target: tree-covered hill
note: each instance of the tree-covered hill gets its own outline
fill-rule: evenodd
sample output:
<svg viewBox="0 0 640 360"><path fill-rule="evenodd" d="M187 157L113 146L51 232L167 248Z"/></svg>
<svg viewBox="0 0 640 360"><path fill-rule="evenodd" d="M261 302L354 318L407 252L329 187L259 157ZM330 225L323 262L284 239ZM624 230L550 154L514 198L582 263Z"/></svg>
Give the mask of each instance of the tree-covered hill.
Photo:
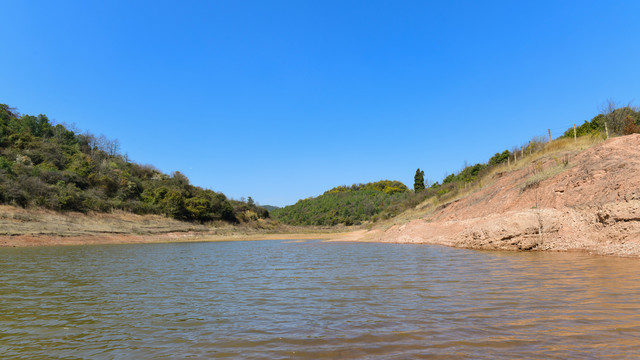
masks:
<svg viewBox="0 0 640 360"><path fill-rule="evenodd" d="M273 210L271 213L274 218L284 223L294 225L334 225L343 224L348 225L359 224L363 222L372 220L375 216L397 204L402 202L412 193L402 182L385 180L366 184L356 184L349 186L338 186L317 197L300 200L295 204L282 208Z"/></svg>
<svg viewBox="0 0 640 360"><path fill-rule="evenodd" d="M270 205L261 205L262 207L270 212L274 210L278 209L281 207Z"/></svg>
<svg viewBox="0 0 640 360"><path fill-rule="evenodd" d="M133 163L120 154L118 142L95 136L89 133L79 134L60 124L53 125L45 115L21 115L6 105L0 103L0 203L26 207L36 206L61 211L91 211L104 212L119 209L141 214L163 214L176 219L203 222L218 220L231 222L269 217L268 211L252 203L229 200L223 194L191 185L187 177L177 171L168 176L151 166Z"/></svg>

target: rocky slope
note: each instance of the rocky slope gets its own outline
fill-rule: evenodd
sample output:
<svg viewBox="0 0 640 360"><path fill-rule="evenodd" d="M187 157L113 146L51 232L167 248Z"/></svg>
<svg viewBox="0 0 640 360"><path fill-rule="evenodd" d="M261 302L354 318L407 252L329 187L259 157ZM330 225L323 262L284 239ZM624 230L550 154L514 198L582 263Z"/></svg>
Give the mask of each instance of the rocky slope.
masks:
<svg viewBox="0 0 640 360"><path fill-rule="evenodd" d="M640 134L610 139L581 152L569 151L541 158L519 169L494 174L489 185L420 219L385 229L375 229L365 234L361 239L371 241L411 243L426 243L478 249L584 251L596 254L630 256L640 256Z"/></svg>

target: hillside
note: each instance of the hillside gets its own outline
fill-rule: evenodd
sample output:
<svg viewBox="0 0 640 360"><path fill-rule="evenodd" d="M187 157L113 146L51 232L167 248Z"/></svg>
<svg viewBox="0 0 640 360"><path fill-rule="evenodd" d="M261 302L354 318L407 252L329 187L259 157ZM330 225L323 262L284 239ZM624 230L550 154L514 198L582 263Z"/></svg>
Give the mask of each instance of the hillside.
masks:
<svg viewBox="0 0 640 360"><path fill-rule="evenodd" d="M505 165L488 175L484 184L450 201L436 206L429 201L391 223L373 229L362 236L361 240L389 242L438 244L475 249L585 251L596 254L640 256L640 133L610 139L583 150L576 146L568 146L574 139L561 140L563 146L549 144L550 150L510 166ZM585 144L589 136L576 143Z"/></svg>
<svg viewBox="0 0 640 360"><path fill-rule="evenodd" d="M284 223L298 225L357 225L384 220L412 212L420 204L443 204L485 184L492 181L491 176L495 171L511 164L521 164L543 155L555 152L555 156L564 156L560 151L577 150L577 144L584 147L605 139L608 135L615 136L631 134L640 132L640 112L632 106L618 107L610 100L603 112L575 128L570 128L558 139L550 143L550 139L536 137L521 146L495 153L487 162L465 166L461 171L447 175L441 183L437 182L425 188L424 183L424 173L417 169L415 177L414 191L410 191L403 183L398 190L388 194L380 189L375 189L375 184L384 184L384 182L339 187L332 189L317 197L301 200L296 204L273 212L273 216Z"/></svg>
<svg viewBox="0 0 640 360"><path fill-rule="evenodd" d="M273 213L255 204L251 198L246 202L227 199L224 194L191 185L186 177L178 172L168 175L150 166L133 163L120 153L117 142L90 134L71 131L61 124L52 124L46 116L21 115L5 105L0 106L0 246L100 242L142 242L177 239L202 240L280 237L294 236L335 238L340 231L364 229L343 238L371 241L429 243L483 249L530 250L581 250L604 254L640 256L640 135L619 136L605 141L607 132L613 136L640 132L640 113L629 107L615 109L597 116L553 141L535 139L510 151L498 152L485 163L474 164L444 178L442 182L425 187L420 169L416 171L415 192L400 182L386 180L370 183L336 187L315 198L304 199L284 208L269 207Z"/></svg>
<svg viewBox="0 0 640 360"><path fill-rule="evenodd" d="M168 175L161 172L152 166L133 163L120 153L118 142L86 132L81 134L67 129L63 124L52 124L45 115L21 115L6 105L0 103L0 203L25 208L43 208L64 212L68 211L106 213L116 210L121 210L141 215L148 214L162 215L179 220L201 223L218 221L228 223L235 223L267 218L269 212L251 202L230 201L224 194L191 185L188 178L179 172Z"/></svg>
<svg viewBox="0 0 640 360"><path fill-rule="evenodd" d="M348 225L358 225L364 222L373 220L384 211L388 214L397 205L406 201L412 195L406 185L397 181L382 180L377 182L362 184L354 184L350 186L338 186L317 197L300 200L296 204L273 210L271 214L277 220L290 225L306 225L331 226L341 224Z"/></svg>

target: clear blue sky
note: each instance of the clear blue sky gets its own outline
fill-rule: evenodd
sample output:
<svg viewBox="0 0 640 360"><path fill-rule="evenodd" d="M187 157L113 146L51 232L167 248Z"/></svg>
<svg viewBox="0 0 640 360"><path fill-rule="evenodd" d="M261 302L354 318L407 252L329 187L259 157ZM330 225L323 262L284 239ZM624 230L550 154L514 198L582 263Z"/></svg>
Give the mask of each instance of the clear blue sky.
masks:
<svg viewBox="0 0 640 360"><path fill-rule="evenodd" d="M123 151L135 162L152 164L167 173L177 170L186 174L193 184L219 191L233 198L252 196L260 204L287 205L338 185L381 180L399 180L412 187L416 167L423 168L429 181L437 181L468 163L484 162L496 152L521 144L551 128L555 137L570 125L592 118L606 98L627 102L640 99L640 1L415 1L35 1L2 1L0 76L0 100L26 114L46 114L53 120L119 140Z"/></svg>

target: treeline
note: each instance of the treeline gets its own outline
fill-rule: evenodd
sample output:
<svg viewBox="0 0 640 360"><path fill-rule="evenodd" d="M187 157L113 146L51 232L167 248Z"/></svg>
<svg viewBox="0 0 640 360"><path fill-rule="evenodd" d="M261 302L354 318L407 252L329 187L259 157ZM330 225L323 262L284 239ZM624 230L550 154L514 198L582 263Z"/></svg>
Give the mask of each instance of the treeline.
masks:
<svg viewBox="0 0 640 360"><path fill-rule="evenodd" d="M292 225L306 225L331 226L340 224L351 225L357 225L363 222L373 220L384 211L404 201L411 195L411 191L403 183L396 181L383 180L378 182L363 184L356 184L349 186L339 186L327 191L318 197L299 200L296 204L271 211L272 217L284 223Z"/></svg>
<svg viewBox="0 0 640 360"><path fill-rule="evenodd" d="M460 184L470 184L475 182L485 174L492 167L500 164L507 163L512 154L509 150L504 150L503 152L497 153L488 160L487 163L480 163L469 166L465 166L460 172L450 174L443 179L442 184L438 182L431 185L429 189L436 190L435 195L442 195L449 192L454 188L460 187Z"/></svg>
<svg viewBox="0 0 640 360"><path fill-rule="evenodd" d="M54 124L44 115L21 115L5 104L0 104L0 203L24 207L37 206L60 211L89 211L106 212L117 209L143 214L161 214L181 220L204 222L219 220L230 222L236 222L269 217L268 211L252 202L231 201L223 194L191 185L187 177L179 172L167 175L151 166L133 163L120 154L118 142L88 133L79 134L60 124Z"/></svg>
<svg viewBox="0 0 640 360"><path fill-rule="evenodd" d="M609 136L626 135L636 133L640 133L640 112L637 108L630 105L618 108L614 101L609 101L603 108L601 113L594 117L590 120L586 120L582 125L576 127L575 135L580 136L597 136L609 134ZM562 137L574 137L574 129L570 128L564 133Z"/></svg>

